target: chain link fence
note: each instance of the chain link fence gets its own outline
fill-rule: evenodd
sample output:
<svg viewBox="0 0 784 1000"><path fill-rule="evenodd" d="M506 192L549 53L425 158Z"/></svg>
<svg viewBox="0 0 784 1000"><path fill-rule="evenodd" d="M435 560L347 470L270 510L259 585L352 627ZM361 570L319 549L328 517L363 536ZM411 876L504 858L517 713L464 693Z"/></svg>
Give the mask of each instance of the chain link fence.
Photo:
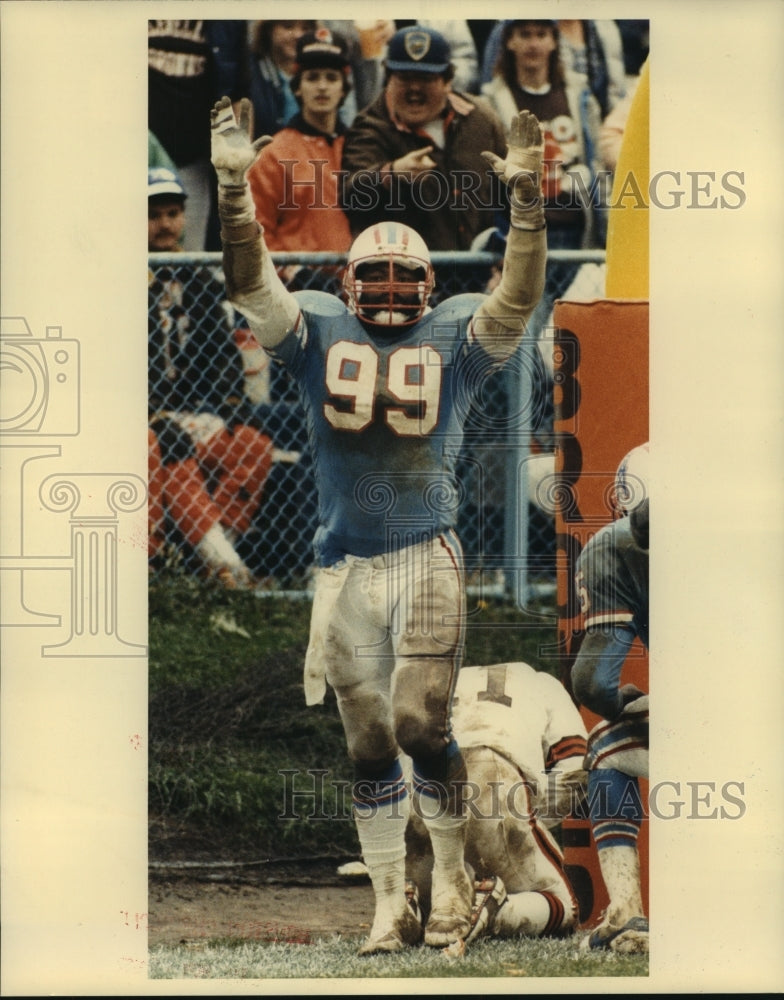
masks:
<svg viewBox="0 0 784 1000"><path fill-rule="evenodd" d="M304 415L294 383L283 367L271 362L252 336L243 317L226 302L220 254L149 254L148 303L150 462L150 555L153 578L168 573L217 574L230 557L241 561L261 591L308 594L312 575L312 538L318 521L317 496ZM554 298L591 299L604 296L604 251L554 251L549 254L545 297L524 343L505 368L488 379L469 413L457 472L460 503L458 529L465 550L469 592L513 599L523 608L531 597L555 593L555 534L552 504L554 449L552 430L552 330L549 315ZM501 259L490 253L433 253L436 287L432 305L460 292L486 292ZM339 294L343 257L338 255L277 253L272 258L289 290L314 288Z"/></svg>

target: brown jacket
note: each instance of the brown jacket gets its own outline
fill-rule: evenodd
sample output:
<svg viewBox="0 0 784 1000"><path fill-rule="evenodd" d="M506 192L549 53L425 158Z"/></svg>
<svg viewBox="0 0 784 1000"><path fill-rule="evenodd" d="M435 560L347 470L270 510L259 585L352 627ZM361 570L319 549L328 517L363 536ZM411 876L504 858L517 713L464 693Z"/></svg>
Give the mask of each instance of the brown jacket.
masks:
<svg viewBox="0 0 784 1000"><path fill-rule="evenodd" d="M346 136L341 166L346 173L343 196L353 235L380 221L395 220L411 226L424 238L430 249L435 251L468 250L475 235L498 223L498 214L506 210L505 192L481 154L485 149L505 157L506 143L502 122L482 97L452 92L445 113L445 146L430 153L438 167L411 182L402 174L392 174L389 169L391 162L414 150L434 144L432 138L424 130L413 131L393 121L384 92L368 107L357 114Z"/></svg>

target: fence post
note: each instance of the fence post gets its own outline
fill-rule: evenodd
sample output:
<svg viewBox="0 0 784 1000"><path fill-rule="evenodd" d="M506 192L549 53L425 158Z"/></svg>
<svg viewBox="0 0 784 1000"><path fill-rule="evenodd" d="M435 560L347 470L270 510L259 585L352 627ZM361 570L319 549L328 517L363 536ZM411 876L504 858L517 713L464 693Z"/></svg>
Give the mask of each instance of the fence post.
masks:
<svg viewBox="0 0 784 1000"><path fill-rule="evenodd" d="M537 347L525 339L517 353L518 363L511 362L507 370L508 400L509 412L507 416L510 430L509 455L506 471L506 497L504 535L505 588L520 609L526 607L529 595L528 562L528 484L527 461L530 448L531 414L532 370L525 357L532 347L536 351Z"/></svg>

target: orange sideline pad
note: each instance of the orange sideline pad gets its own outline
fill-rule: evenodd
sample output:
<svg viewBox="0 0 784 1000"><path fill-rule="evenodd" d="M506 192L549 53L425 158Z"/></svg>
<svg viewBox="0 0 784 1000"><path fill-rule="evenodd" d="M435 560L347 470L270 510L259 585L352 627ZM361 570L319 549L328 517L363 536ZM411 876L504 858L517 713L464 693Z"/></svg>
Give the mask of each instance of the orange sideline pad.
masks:
<svg viewBox="0 0 784 1000"><path fill-rule="evenodd" d="M574 584L575 563L583 547L599 528L612 519L611 494L616 468L627 451L649 439L649 306L648 301L621 299L584 302L557 301L554 312L556 472L562 488L556 519L558 625L562 678L570 691L569 674L582 638L579 602ZM598 923L607 898L588 821L571 819L563 822L564 857L580 906L580 926L589 927ZM622 683L632 682L648 692L648 653L639 641L634 644L623 671ZM644 907L648 913L648 818L644 819L639 840ZM589 731L600 719L583 708L582 715ZM647 804L648 781L640 780L643 802Z"/></svg>

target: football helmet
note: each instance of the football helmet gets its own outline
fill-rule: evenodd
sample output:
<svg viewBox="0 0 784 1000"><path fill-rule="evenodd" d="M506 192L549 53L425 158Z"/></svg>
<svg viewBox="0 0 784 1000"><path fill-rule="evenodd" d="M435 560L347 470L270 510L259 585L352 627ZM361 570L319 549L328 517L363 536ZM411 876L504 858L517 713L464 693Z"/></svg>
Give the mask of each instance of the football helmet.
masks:
<svg viewBox="0 0 784 1000"><path fill-rule="evenodd" d="M384 222L369 227L357 236L350 249L342 283L347 300L348 309L364 322L380 326L408 326L418 321L427 309L428 301L434 285L434 275L428 248L420 235L408 226L395 222ZM363 279L363 272L368 265L385 264L387 269L384 278ZM410 273L410 280L402 280L396 267Z"/></svg>
<svg viewBox="0 0 784 1000"><path fill-rule="evenodd" d="M645 442L629 451L623 458L616 471L614 487L614 504L619 513L623 516L627 516L649 497L649 443Z"/></svg>

